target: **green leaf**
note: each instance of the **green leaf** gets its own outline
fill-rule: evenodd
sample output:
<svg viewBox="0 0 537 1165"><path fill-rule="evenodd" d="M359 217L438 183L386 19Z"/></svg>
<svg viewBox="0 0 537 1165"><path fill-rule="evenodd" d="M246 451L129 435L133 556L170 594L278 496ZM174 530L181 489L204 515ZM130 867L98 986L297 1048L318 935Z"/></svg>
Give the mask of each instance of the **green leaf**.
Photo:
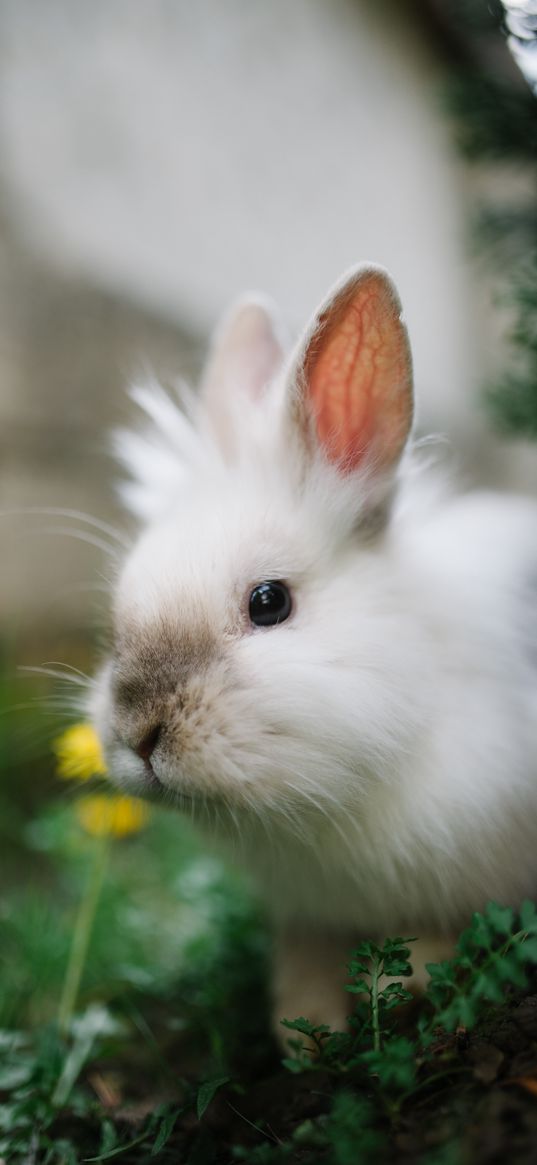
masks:
<svg viewBox="0 0 537 1165"><path fill-rule="evenodd" d="M468 927L459 935L456 946L456 957L457 961L464 957L473 960L475 957L476 951L480 949L480 942L476 940L475 931L473 927Z"/></svg>
<svg viewBox="0 0 537 1165"><path fill-rule="evenodd" d="M449 1031L452 1031L459 1026L470 1028L474 1025L477 1014L476 1006L472 1000L463 996L458 996L446 1007L438 1012L435 1022L444 1027Z"/></svg>
<svg viewBox="0 0 537 1165"><path fill-rule="evenodd" d="M410 1002L414 997L412 992L406 990L399 984L391 984L389 988L394 988L387 996L387 989L382 992L380 997L385 1010L390 1010L404 1003Z"/></svg>
<svg viewBox="0 0 537 1165"><path fill-rule="evenodd" d="M366 994L370 992L370 987L365 980L360 978L354 984L345 984L345 990L351 993L360 994Z"/></svg>
<svg viewBox="0 0 537 1165"><path fill-rule="evenodd" d="M106 1155L109 1151L118 1148L118 1138L114 1124L110 1120L105 1118L102 1122L101 1131L101 1139L100 1150L101 1154Z"/></svg>
<svg viewBox="0 0 537 1165"><path fill-rule="evenodd" d="M351 960L356 960L361 961L365 959L367 960L375 957L381 955L381 949L377 944L367 939L351 952ZM363 969L366 970L367 966Z"/></svg>
<svg viewBox="0 0 537 1165"><path fill-rule="evenodd" d="M529 937L522 941L516 949L524 961L533 964L537 964L537 937Z"/></svg>
<svg viewBox="0 0 537 1165"><path fill-rule="evenodd" d="M201 1119L211 1101L218 1090L230 1080L230 1076L224 1076L202 1083L198 1091L196 1105L197 1119Z"/></svg>
<svg viewBox="0 0 537 1165"><path fill-rule="evenodd" d="M411 993L405 990L401 981L392 981L385 986L380 993L380 998L384 1000L388 998L392 995L398 994L402 992L407 995Z"/></svg>
<svg viewBox="0 0 537 1165"><path fill-rule="evenodd" d="M370 976L371 970L370 965L357 962L352 962L347 965L347 969L351 977L355 979L361 976Z"/></svg>
<svg viewBox="0 0 537 1165"><path fill-rule="evenodd" d="M335 1096L332 1110L326 1126L331 1148L330 1160L336 1165L359 1165L363 1162L377 1162L391 1159L388 1149L386 1135L377 1128L378 1117L372 1104L365 1096L356 1093L344 1091Z"/></svg>
<svg viewBox="0 0 537 1165"><path fill-rule="evenodd" d="M121 1155L126 1152L142 1143L146 1140L146 1134L144 1131L141 1135L125 1144L109 1151L92 1157L83 1158L83 1162L87 1165L98 1162L110 1160Z"/></svg>
<svg viewBox="0 0 537 1165"><path fill-rule="evenodd" d="M172 1110L165 1114L162 1119L153 1145L151 1149L151 1156L156 1156L167 1143L172 1133L179 1116L183 1113L185 1107L180 1107ZM198 1104L199 1102L199 1093L198 1095Z"/></svg>
<svg viewBox="0 0 537 1165"><path fill-rule="evenodd" d="M492 1002L503 1003L504 995L501 987L491 972L482 971L477 976L472 989L472 995L473 999L484 998Z"/></svg>
<svg viewBox="0 0 537 1165"><path fill-rule="evenodd" d="M294 1074L299 1074L305 1070L305 1065L302 1060L294 1057L285 1057L281 1062L285 1068Z"/></svg>
<svg viewBox="0 0 537 1165"><path fill-rule="evenodd" d="M80 1158L76 1147L71 1141L64 1138L57 1140L55 1137L54 1143L51 1147L53 1154L48 1153L44 1160L44 1165L54 1162L61 1162L61 1165L79 1165Z"/></svg>
<svg viewBox="0 0 537 1165"><path fill-rule="evenodd" d="M350 1032L333 1032L323 1045L323 1061L340 1059L347 1056L350 1052L353 1046L354 1041Z"/></svg>
<svg viewBox="0 0 537 1165"><path fill-rule="evenodd" d="M486 907L485 912L485 917L495 932L506 936L512 934L514 922L514 911L509 907L504 907L494 902L489 902Z"/></svg>
<svg viewBox="0 0 537 1165"><path fill-rule="evenodd" d="M17 1123L17 1105L9 1104L2 1104L0 1107L0 1130L3 1132L8 1132L13 1131Z"/></svg>
<svg viewBox="0 0 537 1165"><path fill-rule="evenodd" d="M412 975L412 968L407 958L402 954L394 953L384 957L383 968L383 974L390 976L397 976L401 975L405 977Z"/></svg>
<svg viewBox="0 0 537 1165"><path fill-rule="evenodd" d="M434 985L449 988L456 986L456 973L453 960L446 960L438 963L430 963L426 964L426 969L430 977L431 981Z"/></svg>
<svg viewBox="0 0 537 1165"><path fill-rule="evenodd" d="M495 964L494 971L495 975L499 982L523 988L527 985L527 977L524 967L526 961L523 954L522 947L518 945L501 958L499 958Z"/></svg>
<svg viewBox="0 0 537 1165"><path fill-rule="evenodd" d="M463 997L459 998L459 1024L464 1027L471 1028L475 1023L477 1015L477 1011L473 1000Z"/></svg>
<svg viewBox="0 0 537 1165"><path fill-rule="evenodd" d="M384 1088L391 1089L409 1089L414 1084L416 1072L415 1051L413 1044L406 1036L393 1038L386 1042L383 1049L379 1051L373 1050L363 1053L362 1058L374 1075L378 1076L379 1081Z"/></svg>
<svg viewBox="0 0 537 1165"><path fill-rule="evenodd" d="M292 1140L295 1145L313 1146L322 1148L326 1148L326 1137L324 1132L314 1120L307 1118L295 1128L292 1134Z"/></svg>
<svg viewBox="0 0 537 1165"><path fill-rule="evenodd" d="M323 1024L317 1025L313 1024L304 1017L299 1017L293 1020L282 1019L280 1023L288 1029L297 1031L304 1035L312 1037L324 1033L329 1033L330 1029L329 1025Z"/></svg>
<svg viewBox="0 0 537 1165"><path fill-rule="evenodd" d="M398 937L391 939L389 938L385 940L383 950L386 954L396 950L403 951L408 949L407 944L417 941L416 937L405 938Z"/></svg>
<svg viewBox="0 0 537 1165"><path fill-rule="evenodd" d="M23 1062L16 1063L14 1062L6 1064L0 1068L0 1089L3 1091L10 1091L28 1082L32 1075L34 1064L31 1059L24 1057Z"/></svg>
<svg viewBox="0 0 537 1165"><path fill-rule="evenodd" d="M93 1051L96 1040L100 1037L116 1033L121 1029L104 1006L92 1003L82 1015L74 1020L72 1026L73 1042L65 1058L52 1098L52 1104L57 1107L62 1107L66 1102L73 1087L85 1064L89 1059Z"/></svg>
<svg viewBox="0 0 537 1165"><path fill-rule="evenodd" d="M489 948L494 933L488 919L484 913L474 912L470 925L467 929L467 932L472 939L474 944L474 949Z"/></svg>

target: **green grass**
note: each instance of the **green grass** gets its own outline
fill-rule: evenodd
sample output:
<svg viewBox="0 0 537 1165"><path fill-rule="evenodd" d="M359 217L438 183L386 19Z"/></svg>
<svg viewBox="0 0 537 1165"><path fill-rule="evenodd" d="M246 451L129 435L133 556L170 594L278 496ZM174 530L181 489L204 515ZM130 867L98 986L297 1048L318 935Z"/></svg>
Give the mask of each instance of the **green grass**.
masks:
<svg viewBox="0 0 537 1165"><path fill-rule="evenodd" d="M215 1165L292 1162L352 1165L398 1161L438 1165L494 1160L481 1155L492 1104L503 1104L506 1091L515 1113L505 1130L512 1161L526 1161L524 1136L518 1157L512 1129L527 1128L527 1143L535 1144L531 1121L535 1097L516 1082L537 1077L536 1035L527 1016L523 1069L493 1042L507 1024L523 1029L521 1002L532 987L537 961L537 917L530 903L519 913L493 905L461 937L457 958L436 967L427 1001L402 1017L397 1008L404 999L412 941L367 942L351 954L350 1030L343 1034L312 1026L306 1017L289 1017L290 1055L282 1060L270 1035L267 989L270 941L265 921L242 879L205 852L181 816L155 811L142 833L113 840L73 1015L64 1034L58 1028L58 1013L75 920L88 883L97 841L85 834L76 814L75 786L55 779L45 739L59 728L53 718L44 725L31 705L17 717L3 718L1 831L6 873L0 910L0 1159L14 1165L68 1165L94 1159L136 1165L146 1162ZM400 986L383 988L381 974L396 975ZM491 1040L498 1067L496 1075L489 1065ZM319 1052L314 1062L305 1046L314 1042Z"/></svg>

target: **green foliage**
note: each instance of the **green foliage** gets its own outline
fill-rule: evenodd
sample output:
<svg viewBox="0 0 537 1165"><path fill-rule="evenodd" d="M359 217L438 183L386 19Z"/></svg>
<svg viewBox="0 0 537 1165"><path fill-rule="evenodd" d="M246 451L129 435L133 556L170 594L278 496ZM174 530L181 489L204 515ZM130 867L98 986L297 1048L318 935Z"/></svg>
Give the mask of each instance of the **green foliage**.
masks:
<svg viewBox="0 0 537 1165"><path fill-rule="evenodd" d="M106 1055L107 1038L117 1030L117 1025L105 1009L92 1009L76 1021L73 1041L66 1044L59 1036L54 1026L46 1027L36 1039L11 1033L0 1033L0 1092L8 1097L0 1107L0 1154L6 1154L11 1165L26 1165L29 1150L34 1149L34 1161L79 1165L82 1144L85 1151L85 1160L99 1162L119 1158L136 1147L145 1147L150 1158L159 1154L171 1138L178 1118L194 1106L193 1092L187 1088L183 1105L160 1104L144 1121L136 1137L103 1114L95 1098L76 1082L81 1072L90 1065L95 1057Z"/></svg>
<svg viewBox="0 0 537 1165"><path fill-rule="evenodd" d="M45 1028L34 1043L29 1037L6 1032L0 1033L2 1052L2 1073L0 1079L0 1088L7 1098L0 1108L0 1154L9 1155L9 1162L25 1161L30 1145L38 1145L41 1150L57 1148L58 1142L53 1129L58 1112L54 1097L54 1093L65 1064L65 1049L53 1028ZM76 1092L71 1097L71 1109L77 1117L86 1117L92 1123L92 1104L84 1094ZM76 1161L75 1143L62 1137L62 1148L68 1160Z"/></svg>
<svg viewBox="0 0 537 1165"><path fill-rule="evenodd" d="M363 942L353 953L349 967L349 971L354 982L347 986L347 990L356 994L365 993L369 998L369 1020L372 1036L373 1052L381 1051L383 1035L386 1025L386 1014L395 1007L411 999L411 994L404 989L400 981L391 982L382 987L383 977L399 976L408 977L413 973L409 960L410 949L406 944L414 939L386 939L382 947L370 941Z"/></svg>
<svg viewBox="0 0 537 1165"><path fill-rule="evenodd" d="M14 879L0 909L0 1011L4 1032L0 1037L0 1155L14 1165L31 1160L37 1165L67 1165L87 1159L139 1161L163 1156L185 1104L161 1105L134 1129L104 1111L86 1079L96 1061L127 1060L134 1076L148 1074L153 1088L187 1096L187 1107L195 1120L197 1096L200 1117L227 1066L250 1039L252 1062L258 1054L257 1032L268 1028L264 991L267 938L248 895L217 861L206 859L188 826L178 815L154 813L146 833L113 846L109 876L103 889L82 984L79 1009L66 1040L59 1038L55 1023L75 913L86 876L90 847L70 806L64 799L52 802L29 822L12 811L19 868L25 874L35 866L42 873L35 888L24 878ZM193 1047L208 1084L186 1089L164 1047L180 1037L186 1048ZM236 1021L242 1005L249 1015L241 1026Z"/></svg>
<svg viewBox="0 0 537 1165"><path fill-rule="evenodd" d="M363 942L352 953L348 968L351 981L347 984L346 991L358 997L350 1033L333 1033L327 1025L314 1025L303 1017L293 1020L283 1019L281 1025L305 1037L307 1041L297 1040L288 1041L294 1056L285 1058L283 1064L294 1074L312 1066L312 1050L315 1054L314 1067L337 1073L350 1067L363 1067L388 1087L406 1073L410 1084L410 1061L405 1051L406 1040L392 1041L383 1056L384 1039L391 1030L390 1014L397 1005L408 1002L412 997L400 980L386 982L387 977L398 976L409 977L412 973L408 943L413 939L386 939L382 947L369 940Z"/></svg>
<svg viewBox="0 0 537 1165"><path fill-rule="evenodd" d="M485 1017L492 1004L504 1007L514 989L526 987L531 968L537 966L537 909L527 901L517 914L510 908L491 903L460 937L454 959L430 967L431 983L418 1025L402 1033L396 1005L410 999L403 985L411 973L409 940L364 941L351 955L349 993L356 1007L347 1033L336 1033L301 1016L284 1024L297 1038L293 1055L284 1062L294 1076L309 1072L319 1079L318 1093L325 1096L320 1113L291 1124L285 1140L276 1140L261 1118L245 1125L255 1143L235 1146L231 1157L260 1165L276 1165L295 1160L308 1165L323 1159L330 1165L389 1162L393 1157L393 1135L414 1097L452 1080L458 1069L456 1044L438 1060L439 1029L470 1028ZM217 880L210 887L225 929L208 942L198 934L189 947L193 960L184 977L186 989L182 1002L183 1023L206 1040L199 1079L187 1084L175 1077L176 1102L161 1104L133 1129L103 1110L84 1082L95 1061L105 1062L118 1046L132 1044L134 1033L125 1010L92 1004L74 1021L68 1042L62 1041L52 1025L38 1039L15 1033L5 1033L0 1061L0 1150L15 1165L25 1162L33 1144L36 1165L90 1161L122 1161L134 1165L143 1161L184 1159L199 1165L219 1164L218 1144L206 1123L212 1098L231 1078L217 1069L225 1060L231 995L241 1000L232 1011L243 1038L251 1022L243 1011L255 1009L255 990L249 998L242 962L248 946L255 952L258 944L257 930L244 908L232 908ZM446 1143L423 1160L453 1163L459 1159ZM186 1149L182 1122L201 1122ZM183 879L186 895L196 895L197 876ZM198 1005L213 1011L200 1027L196 1014ZM229 922L232 950L227 949L224 931ZM240 1106L241 1087L232 1083L237 1095Z"/></svg>
<svg viewBox="0 0 537 1165"><path fill-rule="evenodd" d="M439 1033L463 1029L467 1032L487 1017L491 1005L505 1007L514 990L524 990L529 986L532 970L537 967L537 910L533 902L525 901L517 915L512 908L490 902L482 914L475 913L469 926L460 936L453 959L427 967L431 978L419 1020L410 1034L400 1033L392 1009L412 999L400 980L386 982L386 976L400 975L405 979L411 975L409 939L386 940L382 946L367 940L353 952L349 966L351 981L346 989L357 998L356 1009L348 1033L333 1033L324 1025L313 1025L304 1017L284 1023L286 1027L307 1039L292 1042L293 1055L282 1062L294 1075L306 1071L330 1075L338 1080L351 1079L359 1092L337 1092L328 1121L318 1122L315 1128L332 1150L334 1162L385 1160L377 1155L387 1147L387 1127L397 1125L403 1109L415 1095L448 1079L457 1071L455 1042L441 1060L441 1070L437 1072ZM453 1145L444 1145L430 1155L430 1162L458 1161Z"/></svg>
<svg viewBox="0 0 537 1165"><path fill-rule="evenodd" d="M455 957L442 963L429 965L430 980L428 998L434 1009L434 1022L451 1031L460 1025L469 1028L474 1026L487 1003L503 1004L506 986L523 989L528 985L528 974L531 968L537 965L537 914L533 903L527 901L522 904L518 921L513 910L489 903L483 914L474 914L471 925L460 936Z"/></svg>
<svg viewBox="0 0 537 1165"><path fill-rule="evenodd" d="M76 1015L64 1040L54 1024L76 904L85 881L88 853L70 805L56 800L28 822L8 799L21 872L39 870L39 893L19 878L6 888L0 921L0 998L4 1029L0 1036L0 1155L13 1165L79 1165L81 1161L203 1165L245 1160L249 1165L391 1163L411 1113L456 1089L457 1080L472 1078L457 1029L490 1024L491 1013L505 1013L530 981L537 959L537 911L527 902L519 912L491 904L460 937L455 958L431 968L432 982L417 1018L405 1015L412 940L365 941L349 956L349 1003L354 1009L347 1032L334 1032L303 1017L285 1021L292 1045L284 1081L268 1037L267 934L243 888L214 861L208 861L180 817L155 815L146 834L114 846L109 878L103 890ZM421 1165L456 1165L462 1130L454 1123L420 1159ZM94 1081L120 1080L120 1105L106 1108ZM274 1117L266 1114L273 1087L283 1093ZM137 1115L125 1119L129 1104Z"/></svg>
<svg viewBox="0 0 537 1165"><path fill-rule="evenodd" d="M326 1129L327 1142L331 1145L334 1165L357 1165L381 1159L388 1153L388 1140L385 1132L378 1128L379 1116L372 1102L363 1095L342 1091L336 1095Z"/></svg>
<svg viewBox="0 0 537 1165"><path fill-rule="evenodd" d="M517 87L483 73L467 72L456 75L450 82L448 96L448 106L457 123L457 140L462 152L471 159L498 159L502 160L537 159L537 124L535 99L529 89L522 84Z"/></svg>
<svg viewBox="0 0 537 1165"><path fill-rule="evenodd" d="M293 1020L282 1019L281 1024L285 1027L306 1037L306 1041L289 1039L288 1044L294 1055L284 1059L283 1064L292 1072L297 1073L311 1066L311 1051L315 1049L318 1063L327 1058L326 1041L331 1039L332 1035L329 1025L323 1024L315 1025L303 1017L299 1017Z"/></svg>
<svg viewBox="0 0 537 1165"><path fill-rule="evenodd" d="M507 434L537 438L537 232L537 201L534 194L499 205L497 199L483 206L476 218L478 242L504 285L507 277L508 285L500 298L510 320L506 330L510 350L508 366L493 384L486 389L485 400L496 428ZM449 110L454 121L459 148L472 162L491 161L511 168L516 175L525 172L534 184L537 173L537 103L529 87L521 78L506 69L504 80L485 68L483 54L475 53L472 66L450 79L447 96ZM458 0L460 18L471 37L488 12L491 27L501 30L503 14L498 1L491 7L476 0Z"/></svg>
<svg viewBox="0 0 537 1165"><path fill-rule="evenodd" d="M411 1090L416 1076L416 1051L415 1046L411 1040L404 1036L394 1036L386 1041L382 1049L371 1049L362 1053L361 1060L368 1068L371 1074L376 1076L382 1088L387 1091L404 1092Z"/></svg>
<svg viewBox="0 0 537 1165"><path fill-rule="evenodd" d="M230 1076L224 1076L208 1081L203 1082L198 1089L196 1105L196 1111L199 1120L203 1116L208 1106L219 1089L230 1080Z"/></svg>
<svg viewBox="0 0 537 1165"><path fill-rule="evenodd" d="M526 249L523 258L517 258L510 288L504 298L512 319L508 337L512 348L512 366L498 383L488 389L488 402L498 428L509 434L520 434L537 440L537 210L532 224L518 222L518 231L520 238L515 241ZM504 228L512 238L517 227L516 223Z"/></svg>

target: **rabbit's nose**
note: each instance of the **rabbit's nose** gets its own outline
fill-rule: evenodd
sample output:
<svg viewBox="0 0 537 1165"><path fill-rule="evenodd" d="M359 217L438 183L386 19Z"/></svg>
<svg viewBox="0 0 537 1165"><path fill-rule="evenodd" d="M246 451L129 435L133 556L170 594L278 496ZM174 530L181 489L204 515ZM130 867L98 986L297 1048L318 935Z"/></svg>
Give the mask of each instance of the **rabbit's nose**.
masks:
<svg viewBox="0 0 537 1165"><path fill-rule="evenodd" d="M134 746L134 750L137 754L145 763L149 764L152 755L156 747L160 737L162 729L162 725L158 724L145 734L138 744Z"/></svg>

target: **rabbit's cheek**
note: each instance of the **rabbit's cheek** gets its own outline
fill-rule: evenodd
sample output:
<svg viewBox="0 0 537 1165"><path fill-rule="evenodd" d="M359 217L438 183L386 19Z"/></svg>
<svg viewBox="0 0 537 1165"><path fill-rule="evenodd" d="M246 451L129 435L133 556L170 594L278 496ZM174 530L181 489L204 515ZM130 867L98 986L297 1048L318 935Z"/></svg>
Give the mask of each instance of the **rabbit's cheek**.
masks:
<svg viewBox="0 0 537 1165"><path fill-rule="evenodd" d="M179 693L174 701L170 701L168 720L164 737L164 763L167 777L172 780L177 767L183 772L196 771L199 780L214 758L216 740L225 741L225 720L220 709L221 695L218 684L212 683L208 678L205 683L193 683Z"/></svg>
<svg viewBox="0 0 537 1165"><path fill-rule="evenodd" d="M240 727L245 718L241 713L241 694L226 669L218 667L201 678L195 679L180 692L174 705L170 706L168 722L163 736L162 747L158 747L153 763L157 774L168 789L179 788L194 795L199 792L206 796L223 794L232 798L238 794L241 786L249 780L248 769L244 762L243 749L248 732Z"/></svg>

